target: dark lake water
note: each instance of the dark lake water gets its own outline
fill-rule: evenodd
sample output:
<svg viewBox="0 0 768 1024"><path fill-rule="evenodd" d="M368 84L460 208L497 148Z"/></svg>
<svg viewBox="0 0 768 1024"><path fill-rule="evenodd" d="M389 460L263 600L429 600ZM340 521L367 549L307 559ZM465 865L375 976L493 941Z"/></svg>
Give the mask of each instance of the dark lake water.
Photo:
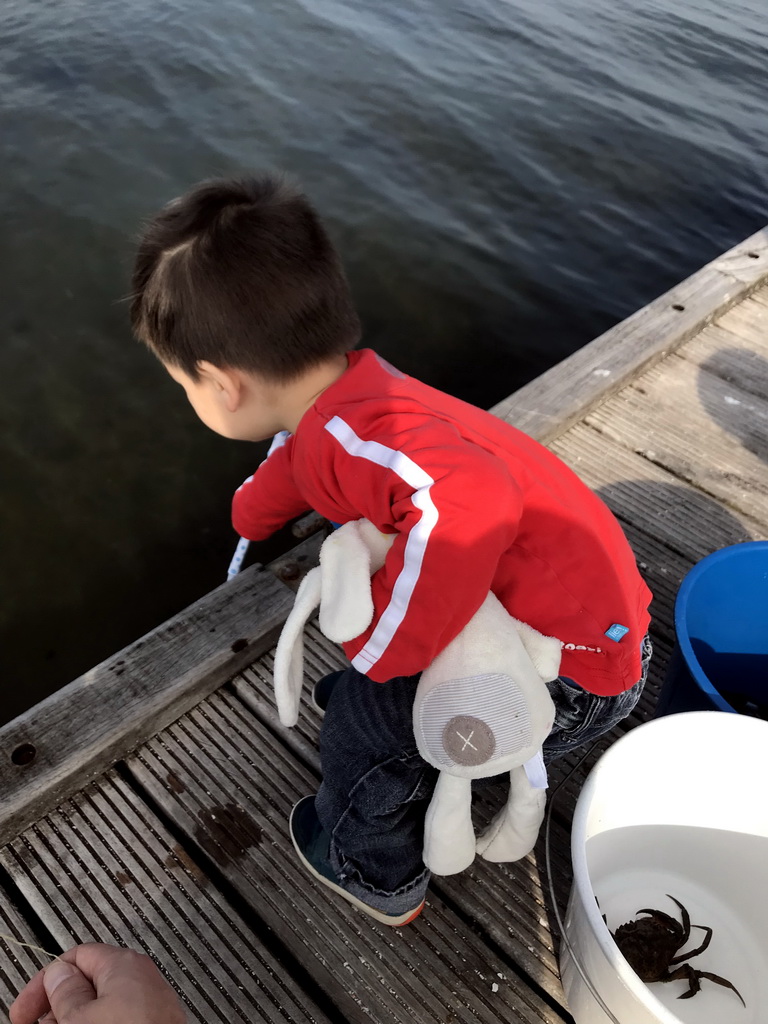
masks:
<svg viewBox="0 0 768 1024"><path fill-rule="evenodd" d="M199 178L263 168L283 168L298 177L323 213L343 254L366 327L366 341L409 373L487 407L763 224L768 180L768 39L765 0L552 0L534 5L522 0L260 0L163 0L5 0L0 15L0 638L1 720L7 720L223 581L234 541L228 516L231 493L264 454L260 447L220 440L200 426L162 370L128 335L125 301L134 237L140 220Z"/></svg>

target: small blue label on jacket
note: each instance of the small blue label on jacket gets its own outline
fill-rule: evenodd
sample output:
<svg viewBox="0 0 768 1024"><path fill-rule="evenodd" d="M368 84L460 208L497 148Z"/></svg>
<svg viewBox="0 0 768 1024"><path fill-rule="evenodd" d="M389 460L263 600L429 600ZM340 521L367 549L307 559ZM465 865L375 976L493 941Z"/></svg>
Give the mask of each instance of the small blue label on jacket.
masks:
<svg viewBox="0 0 768 1024"><path fill-rule="evenodd" d="M623 625L614 622L605 633L605 636L618 643L629 631L629 628Z"/></svg>

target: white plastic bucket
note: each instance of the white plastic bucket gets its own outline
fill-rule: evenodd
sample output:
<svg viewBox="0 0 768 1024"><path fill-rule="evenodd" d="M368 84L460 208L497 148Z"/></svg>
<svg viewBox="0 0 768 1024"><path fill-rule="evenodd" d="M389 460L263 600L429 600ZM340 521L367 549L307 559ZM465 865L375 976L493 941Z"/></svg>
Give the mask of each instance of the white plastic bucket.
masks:
<svg viewBox="0 0 768 1024"><path fill-rule="evenodd" d="M565 925L560 971L569 1007L577 1024L724 1024L762 1024L768 1008L768 722L730 713L698 711L653 720L628 733L605 753L588 777L577 802L572 829L573 882ZM609 933L647 907L661 910L680 920L679 910L665 895L675 896L690 912L691 923L713 927L710 948L690 961L692 968L714 972L732 982L744 998L746 1009L733 991L702 978L700 992L688 999L677 998L688 989L685 981L644 985L622 957ZM705 933L692 927L688 950L700 945Z"/></svg>

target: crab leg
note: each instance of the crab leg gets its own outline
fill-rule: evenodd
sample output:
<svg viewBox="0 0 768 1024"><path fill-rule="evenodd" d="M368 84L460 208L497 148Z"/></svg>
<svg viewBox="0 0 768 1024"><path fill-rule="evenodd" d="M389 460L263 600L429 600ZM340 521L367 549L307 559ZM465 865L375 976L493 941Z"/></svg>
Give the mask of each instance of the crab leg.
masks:
<svg viewBox="0 0 768 1024"><path fill-rule="evenodd" d="M691 958L706 950L710 943L713 932L712 928L707 926L693 925L695 927L704 930L707 934L701 945L693 951L687 952L677 957L673 958L670 962L670 966Z"/></svg>
<svg viewBox="0 0 768 1024"><path fill-rule="evenodd" d="M722 986L730 988L737 995L744 1006L746 1007L746 1004L741 994L731 982L713 973L704 971L694 971L701 978L706 978Z"/></svg>
<svg viewBox="0 0 768 1024"><path fill-rule="evenodd" d="M722 986L730 988L738 997L742 1003L746 1007L745 1001L738 990L730 981L710 972L699 971L687 963L659 980L663 982L668 982L678 980L687 980L689 984L689 989L677 998L682 999L688 999L697 994L701 989L699 978L706 978Z"/></svg>

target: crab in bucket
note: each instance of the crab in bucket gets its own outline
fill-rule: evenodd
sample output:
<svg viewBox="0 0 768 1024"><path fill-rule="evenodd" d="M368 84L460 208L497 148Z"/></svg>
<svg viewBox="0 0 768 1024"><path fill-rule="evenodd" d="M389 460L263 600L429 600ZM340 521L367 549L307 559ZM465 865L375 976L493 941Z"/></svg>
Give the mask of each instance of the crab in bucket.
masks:
<svg viewBox="0 0 768 1024"><path fill-rule="evenodd" d="M746 1007L743 997L730 981L712 972L700 970L685 962L705 951L709 946L713 932L712 927L701 925L691 925L689 913L680 901L668 894L668 898L678 906L681 916L681 922L658 909L642 908L635 914L647 916L621 924L611 935L620 951L640 979L646 983L687 980L690 987L677 998L686 999L697 994L701 989L700 979L705 979L732 990ZM701 929L706 933L703 942L695 949L684 953L678 953L688 941L692 927Z"/></svg>

